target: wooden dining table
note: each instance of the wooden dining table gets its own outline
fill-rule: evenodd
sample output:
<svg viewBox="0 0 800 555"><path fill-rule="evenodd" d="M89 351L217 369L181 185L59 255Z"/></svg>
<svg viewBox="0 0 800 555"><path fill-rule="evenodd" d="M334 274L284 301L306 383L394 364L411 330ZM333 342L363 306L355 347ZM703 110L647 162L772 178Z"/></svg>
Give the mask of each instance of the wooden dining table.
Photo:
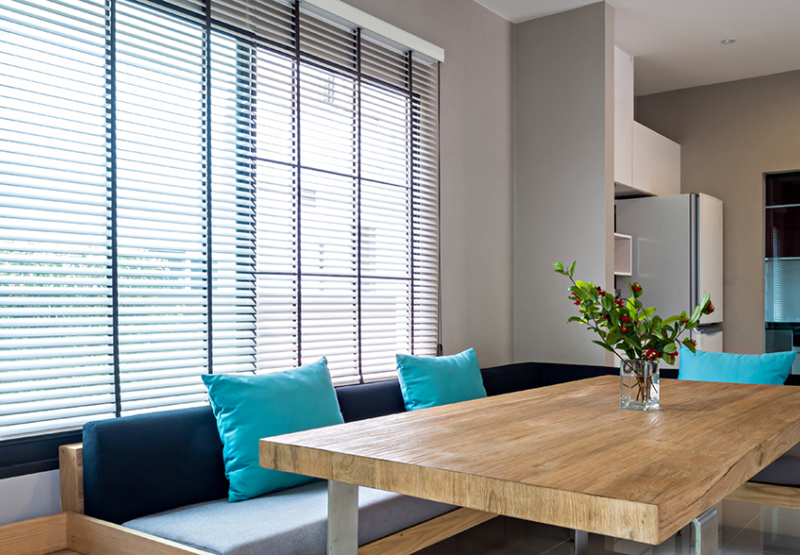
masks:
<svg viewBox="0 0 800 555"><path fill-rule="evenodd" d="M619 379L611 375L263 439L260 443L260 466L329 480L328 554L353 555L357 553L358 485L576 530L576 553L586 553L589 532L658 546L691 523L695 528L697 553L717 553L716 504L800 441L800 387L661 380L661 408L646 412L619 409Z"/></svg>

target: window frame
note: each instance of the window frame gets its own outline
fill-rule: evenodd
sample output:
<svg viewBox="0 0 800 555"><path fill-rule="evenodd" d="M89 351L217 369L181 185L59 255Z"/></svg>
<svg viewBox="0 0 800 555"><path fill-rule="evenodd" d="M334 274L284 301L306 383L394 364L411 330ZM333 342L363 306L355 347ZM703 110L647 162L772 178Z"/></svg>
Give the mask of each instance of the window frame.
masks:
<svg viewBox="0 0 800 555"><path fill-rule="evenodd" d="M0 440L0 479L54 470L58 468L58 449L61 445L81 442L83 427L79 429L44 433ZM408 133L410 138L415 127L414 106L420 103L419 93L415 94L411 85L412 53L408 51L409 88L402 88L361 72L361 27L354 31L358 42L356 68L339 67L335 70L355 81L359 107L355 109L353 119L358 127L357 137L359 141L358 170L353 176L358 196L358 274L354 276L359 290L358 329L358 383L365 383L361 360L361 307L360 293L362 276L361 271L361 231L360 202L362 183L360 165L361 113L360 109L362 82L402 94L408 99L409 111ZM132 4L139 4L148 9L164 9L165 14L181 18L199 25L207 41L202 53L206 64L203 97L211 99L211 52L210 39L216 33L224 33L226 28L238 31L229 35L239 41L251 33L226 23L213 20L209 0L205 1L205 17L186 8L163 0L127 0ZM414 346L414 220L414 148L409 146L408 159L409 183L410 267L408 278L394 278L410 283L410 344ZM206 183L208 199L208 228L207 232L209 267L206 278L208 282L208 315L209 341L207 351L209 373L213 372L212 316L211 229L211 172L209 168ZM121 415L119 344L118 296L114 294L113 340L114 350L113 379L115 386L115 418ZM106 31L110 57L109 80L112 100L116 92L116 72L115 17L117 0L106 0L109 7L110 28ZM313 64L314 54L301 51L299 44L289 58L298 70L304 64ZM210 114L203 118L203 126L209 134L204 140L208 150L205 155L209 166L213 157L210 134L211 118ZM119 258L114 237L111 261L115 291L119 291L117 272ZM114 199L117 193L116 164L116 148L111 148L112 160L111 194ZM299 172L303 169L317 171L321 169L311 166L305 166L296 161L288 165ZM254 38L251 48L265 47L266 38ZM325 71L332 71L331 62L324 59L319 68ZM116 114L112 109L111 124L112 137L116 132ZM439 300L437 300L437 339L441 334L441 321L438 311ZM294 11L299 22L300 0L294 0ZM254 265L253 277L276 274L270 272L259 272ZM275 53L286 56L286 50L276 43ZM437 297L440 286L440 270L436 269ZM116 222L116 202L112 202L112 221ZM309 275L303 273L298 256L297 276ZM441 187L437 174L436 184L437 198ZM117 224L111 224L112 236L116 236ZM252 162L269 161L253 155ZM303 352L298 345L298 365ZM437 340L437 354L441 354L441 346ZM298 303L298 322L301 308ZM436 77L438 97L438 71ZM375 181L364 177L367 182ZM441 256L437 249L437 259ZM440 239L437 231L437 244Z"/></svg>

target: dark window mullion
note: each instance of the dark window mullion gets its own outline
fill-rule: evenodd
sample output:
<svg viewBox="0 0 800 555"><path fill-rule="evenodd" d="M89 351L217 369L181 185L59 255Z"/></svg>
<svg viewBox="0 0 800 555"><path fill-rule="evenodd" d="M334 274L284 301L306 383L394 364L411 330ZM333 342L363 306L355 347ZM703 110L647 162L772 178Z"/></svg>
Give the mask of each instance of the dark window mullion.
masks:
<svg viewBox="0 0 800 555"><path fill-rule="evenodd" d="M302 182L301 177L301 127L300 118L301 114L300 89L300 60L301 56L300 43L300 0L295 0L294 5L293 37L294 45L293 91L294 101L295 147L296 209L296 246L297 252L296 267L297 313L297 362L298 366L302 365L302 258L301 249L302 245L301 234L302 228L301 219L302 211L301 204L302 200L301 195Z"/></svg>
<svg viewBox="0 0 800 555"><path fill-rule="evenodd" d="M107 8L109 29L107 36L108 66L107 75L109 94L109 102L107 114L109 130L109 156L111 192L111 219L110 224L111 232L112 330L113 369L114 375L115 411L115 417L121 416L121 386L120 363L119 320L119 282L118 259L117 208L117 160L116 151L117 147L116 102L116 4L117 0L107 0Z"/></svg>
<svg viewBox="0 0 800 555"><path fill-rule="evenodd" d="M257 86L258 64L257 46L254 42L247 45L247 69L246 80L247 101L244 108L248 117L249 129L249 150L248 155L250 171L250 191L252 206L250 217L251 243L253 247L253 254L251 262L255 303L258 307L257 250L257 234L258 194L257 190L258 182L258 160L257 155L258 149L257 138ZM252 338L254 353L253 371L258 371L258 343L257 320L257 308L252 317L253 325Z"/></svg>
<svg viewBox="0 0 800 555"><path fill-rule="evenodd" d="M362 173L361 160L362 116L361 112L362 102L362 69L361 60L362 38L361 28L357 28L356 33L356 48L355 55L356 77L356 110L354 115L356 146L355 152L356 160L356 176L357 198L356 214L357 222L357 247L356 251L357 273L357 367L359 383L364 383L362 364L362 231L361 210L362 184L361 177Z"/></svg>
<svg viewBox="0 0 800 555"><path fill-rule="evenodd" d="M206 227L206 265L207 321L207 366L209 374L213 374L213 266L212 243L212 169L211 136L212 89L211 84L211 0L205 0L205 15L203 57L204 68L202 90L204 109L203 115L204 119L203 156L204 156L206 195L205 203Z"/></svg>
<svg viewBox="0 0 800 555"><path fill-rule="evenodd" d="M410 315L410 337L411 355L416 354L415 347L415 266L414 239L414 195L415 191L414 176L414 141L413 137L414 119L413 74L413 66L412 51L409 51L407 56L408 72L408 125L407 129L408 137L408 160L409 182L409 225L410 255L410 282L411 292Z"/></svg>

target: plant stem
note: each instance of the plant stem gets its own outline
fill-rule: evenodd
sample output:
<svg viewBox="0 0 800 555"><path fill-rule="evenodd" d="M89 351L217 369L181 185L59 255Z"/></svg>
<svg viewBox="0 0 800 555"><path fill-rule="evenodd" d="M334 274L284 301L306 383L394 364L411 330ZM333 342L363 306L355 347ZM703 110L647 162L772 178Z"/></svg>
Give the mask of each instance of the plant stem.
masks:
<svg viewBox="0 0 800 555"><path fill-rule="evenodd" d="M624 359L616 350L613 346L608 343L605 339L601 337L603 341L622 362ZM601 328L596 318L589 316L594 323L596 328ZM575 287L578 287L573 277L567 274L567 275Z"/></svg>

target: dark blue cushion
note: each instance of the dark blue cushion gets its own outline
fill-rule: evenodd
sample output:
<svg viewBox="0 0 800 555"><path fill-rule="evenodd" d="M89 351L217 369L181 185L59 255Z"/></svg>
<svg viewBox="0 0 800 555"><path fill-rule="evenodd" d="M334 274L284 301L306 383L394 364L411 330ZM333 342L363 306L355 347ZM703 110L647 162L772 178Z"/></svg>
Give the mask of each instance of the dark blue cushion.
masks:
<svg viewBox="0 0 800 555"><path fill-rule="evenodd" d="M515 363L494 367L485 368L481 370L484 386L488 396L499 395L519 391L541 387L542 385L540 372L537 363Z"/></svg>
<svg viewBox="0 0 800 555"><path fill-rule="evenodd" d="M606 375L619 375L619 367L554 363L539 363L537 365L541 373L542 386L547 386Z"/></svg>
<svg viewBox="0 0 800 555"><path fill-rule="evenodd" d="M211 407L195 408L155 413L87 423L83 428L83 451L85 510L87 515L118 524L143 516L190 504L222 498L227 495L228 483L225 477L221 443Z"/></svg>
<svg viewBox="0 0 800 555"><path fill-rule="evenodd" d="M392 380L358 385L344 386L336 388L340 409L344 418L345 422L349 422L393 414L405 411L404 402L400 386L398 380Z"/></svg>

